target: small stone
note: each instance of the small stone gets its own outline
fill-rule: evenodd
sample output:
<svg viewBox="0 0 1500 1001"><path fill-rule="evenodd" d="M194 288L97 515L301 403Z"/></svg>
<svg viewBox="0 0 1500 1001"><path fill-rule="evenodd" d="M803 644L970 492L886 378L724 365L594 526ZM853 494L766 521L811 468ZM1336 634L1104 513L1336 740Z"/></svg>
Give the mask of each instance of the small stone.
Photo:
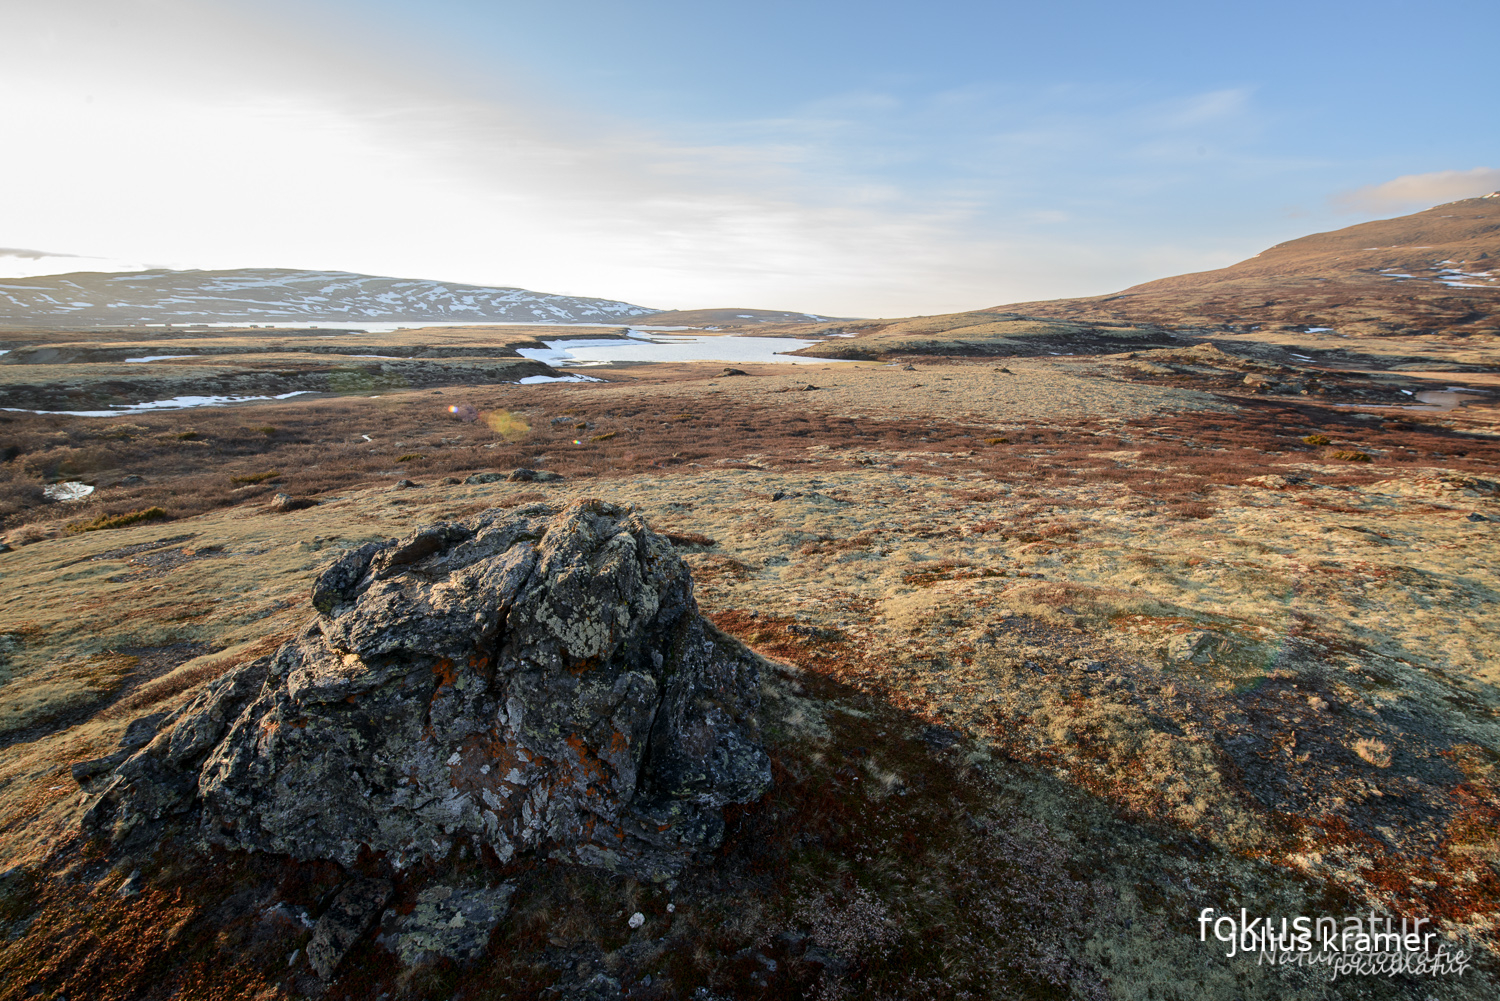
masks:
<svg viewBox="0 0 1500 1001"><path fill-rule="evenodd" d="M562 996L564 1001L615 1001L625 996L620 982L604 973L600 972L595 974L588 980L565 992Z"/></svg>
<svg viewBox="0 0 1500 1001"><path fill-rule="evenodd" d="M645 915L641 912L635 912L630 918L628 922L629 927L633 929L637 929L643 926L645 922Z"/></svg>
<svg viewBox="0 0 1500 1001"><path fill-rule="evenodd" d="M558 481L564 478L561 474L548 471L541 471L524 468L517 468L505 478L513 482L551 482Z"/></svg>
<svg viewBox="0 0 1500 1001"><path fill-rule="evenodd" d="M959 742L961 736L956 732L950 729L934 725L929 725L923 729L920 739L931 749L935 751L945 750Z"/></svg>
<svg viewBox="0 0 1500 1001"><path fill-rule="evenodd" d="M116 892L116 896L122 899L138 895L141 891L141 871L137 869L132 871Z"/></svg>
<svg viewBox="0 0 1500 1001"><path fill-rule="evenodd" d="M504 883L489 889L459 889L444 885L429 886L419 894L410 913L392 917L380 941L392 948L406 965L411 966L436 958L469 961L476 959L483 953L492 931L508 912L515 889L514 884Z"/></svg>
<svg viewBox="0 0 1500 1001"><path fill-rule="evenodd" d="M737 368L727 367L719 373L719 377L746 376L749 374L748 373Z"/></svg>
<svg viewBox="0 0 1500 1001"><path fill-rule="evenodd" d="M308 961L320 978L327 980L351 948L375 922L393 895L393 884L385 880L358 878L343 886L326 912L318 919L308 946Z"/></svg>
<svg viewBox="0 0 1500 1001"><path fill-rule="evenodd" d="M803 958L804 962L810 965L822 967L826 972L836 977L846 973L849 969L849 963L837 954L819 947L814 947L807 950Z"/></svg>
<svg viewBox="0 0 1500 1001"><path fill-rule="evenodd" d="M129 723L118 745L121 750L134 751L146 745L154 737L169 714L163 711L136 718Z"/></svg>
<svg viewBox="0 0 1500 1001"><path fill-rule="evenodd" d="M1172 660L1183 661L1190 660L1206 650L1215 638L1211 633L1201 630L1193 630L1170 637L1167 642L1167 653Z"/></svg>
<svg viewBox="0 0 1500 1001"><path fill-rule="evenodd" d="M396 490L414 488L421 486L410 479L398 479L391 489Z"/></svg>
<svg viewBox="0 0 1500 1001"><path fill-rule="evenodd" d="M132 474L125 477L120 481L120 485L125 486L133 486L142 485L147 482L145 478L139 475Z"/></svg>
<svg viewBox="0 0 1500 1001"><path fill-rule="evenodd" d="M288 512L300 510L317 505L315 500L307 499L295 499L290 495L284 492L279 492L274 495L269 506L271 510L278 512Z"/></svg>
<svg viewBox="0 0 1500 1001"><path fill-rule="evenodd" d="M495 472L488 472L470 475L462 481L466 485L481 485L505 481L507 478L507 474Z"/></svg>
<svg viewBox="0 0 1500 1001"><path fill-rule="evenodd" d="M1466 518L1467 521L1472 522L1487 522L1491 520L1483 514L1478 512L1471 512Z"/></svg>

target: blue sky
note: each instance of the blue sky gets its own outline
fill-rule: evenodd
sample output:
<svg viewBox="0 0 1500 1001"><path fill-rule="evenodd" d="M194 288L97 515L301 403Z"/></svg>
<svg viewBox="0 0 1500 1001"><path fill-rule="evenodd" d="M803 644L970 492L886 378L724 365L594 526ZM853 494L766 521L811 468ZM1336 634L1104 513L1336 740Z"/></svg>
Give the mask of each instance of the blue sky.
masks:
<svg viewBox="0 0 1500 1001"><path fill-rule="evenodd" d="M677 3L271 0L61 0L45 5L6 3L8 31L0 41L0 108L8 125L0 182L20 193L0 222L0 245L129 262L211 267L274 266L340 269L527 287L670 307L742 305L860 315L936 313L1036 298L1104 293L1150 278L1226 265L1282 240L1500 188L1500 126L1491 78L1500 36L1493 4L1293 3Z"/></svg>

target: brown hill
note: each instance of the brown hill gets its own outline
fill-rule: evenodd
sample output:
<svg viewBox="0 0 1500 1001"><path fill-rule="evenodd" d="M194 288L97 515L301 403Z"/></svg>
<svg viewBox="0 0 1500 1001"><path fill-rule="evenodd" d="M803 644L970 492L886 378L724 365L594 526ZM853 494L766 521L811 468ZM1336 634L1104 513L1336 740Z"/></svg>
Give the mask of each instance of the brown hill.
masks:
<svg viewBox="0 0 1500 1001"><path fill-rule="evenodd" d="M1380 335L1442 332L1453 334L1500 334L1500 193L1448 203L1404 217L1370 222L1285 242L1227 268L1155 280L1106 296L1006 304L985 311L1083 322L1242 329L1328 327L1348 335Z"/></svg>
<svg viewBox="0 0 1500 1001"><path fill-rule="evenodd" d="M708 308L688 310L673 310L654 313L635 322L651 326L661 326L668 325L694 327L736 327L775 323L801 323L826 321L834 318L823 316L817 314L744 308Z"/></svg>

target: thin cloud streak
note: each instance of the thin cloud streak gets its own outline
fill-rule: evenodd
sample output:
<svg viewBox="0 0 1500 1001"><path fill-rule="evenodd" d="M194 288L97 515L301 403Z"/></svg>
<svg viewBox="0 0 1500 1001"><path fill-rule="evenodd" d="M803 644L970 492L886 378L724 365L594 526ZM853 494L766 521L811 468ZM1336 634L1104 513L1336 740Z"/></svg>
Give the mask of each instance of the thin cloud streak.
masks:
<svg viewBox="0 0 1500 1001"><path fill-rule="evenodd" d="M1500 190L1500 169L1481 167L1468 170L1451 170L1401 176L1383 183L1337 194L1330 200L1340 212L1379 213L1405 210L1485 195Z"/></svg>

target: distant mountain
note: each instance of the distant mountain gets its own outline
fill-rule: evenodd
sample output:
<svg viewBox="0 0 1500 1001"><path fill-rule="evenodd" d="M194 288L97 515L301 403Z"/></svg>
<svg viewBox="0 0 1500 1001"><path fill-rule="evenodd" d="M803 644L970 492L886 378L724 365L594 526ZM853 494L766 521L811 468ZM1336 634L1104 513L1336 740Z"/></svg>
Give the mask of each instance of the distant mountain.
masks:
<svg viewBox="0 0 1500 1001"><path fill-rule="evenodd" d="M376 322L448 323L485 322L574 324L644 321L657 325L727 327L830 319L814 314L752 309L715 309L667 311L612 300L554 295L515 288L482 287L448 282L380 277L352 273L269 269L246 269L215 271L155 269L124 273L82 272L38 277L0 279L0 326L88 327L145 324L248 323L263 324L312 322L345 325Z"/></svg>
<svg viewBox="0 0 1500 1001"><path fill-rule="evenodd" d="M265 269L211 271L158 269L126 273L89 272L0 280L0 324L19 326L81 326L151 324L318 322L337 324L384 321L438 322L617 323L651 316L663 311L617 301L546 294L515 288L495 288L436 281L387 278L352 273Z"/></svg>
<svg viewBox="0 0 1500 1001"><path fill-rule="evenodd" d="M743 308L712 308L706 309L668 311L655 314L648 319L651 325L678 325L691 327L728 328L770 323L774 324L820 322L836 319L816 314Z"/></svg>
<svg viewBox="0 0 1500 1001"><path fill-rule="evenodd" d="M1500 334L1500 193L1450 203L1396 219L1376 221L1287 241L1228 268L1155 280L1108 296L1016 303L993 307L989 312L1095 323L1143 323L1174 327L1329 327L1340 333L1371 335L1428 332Z"/></svg>

